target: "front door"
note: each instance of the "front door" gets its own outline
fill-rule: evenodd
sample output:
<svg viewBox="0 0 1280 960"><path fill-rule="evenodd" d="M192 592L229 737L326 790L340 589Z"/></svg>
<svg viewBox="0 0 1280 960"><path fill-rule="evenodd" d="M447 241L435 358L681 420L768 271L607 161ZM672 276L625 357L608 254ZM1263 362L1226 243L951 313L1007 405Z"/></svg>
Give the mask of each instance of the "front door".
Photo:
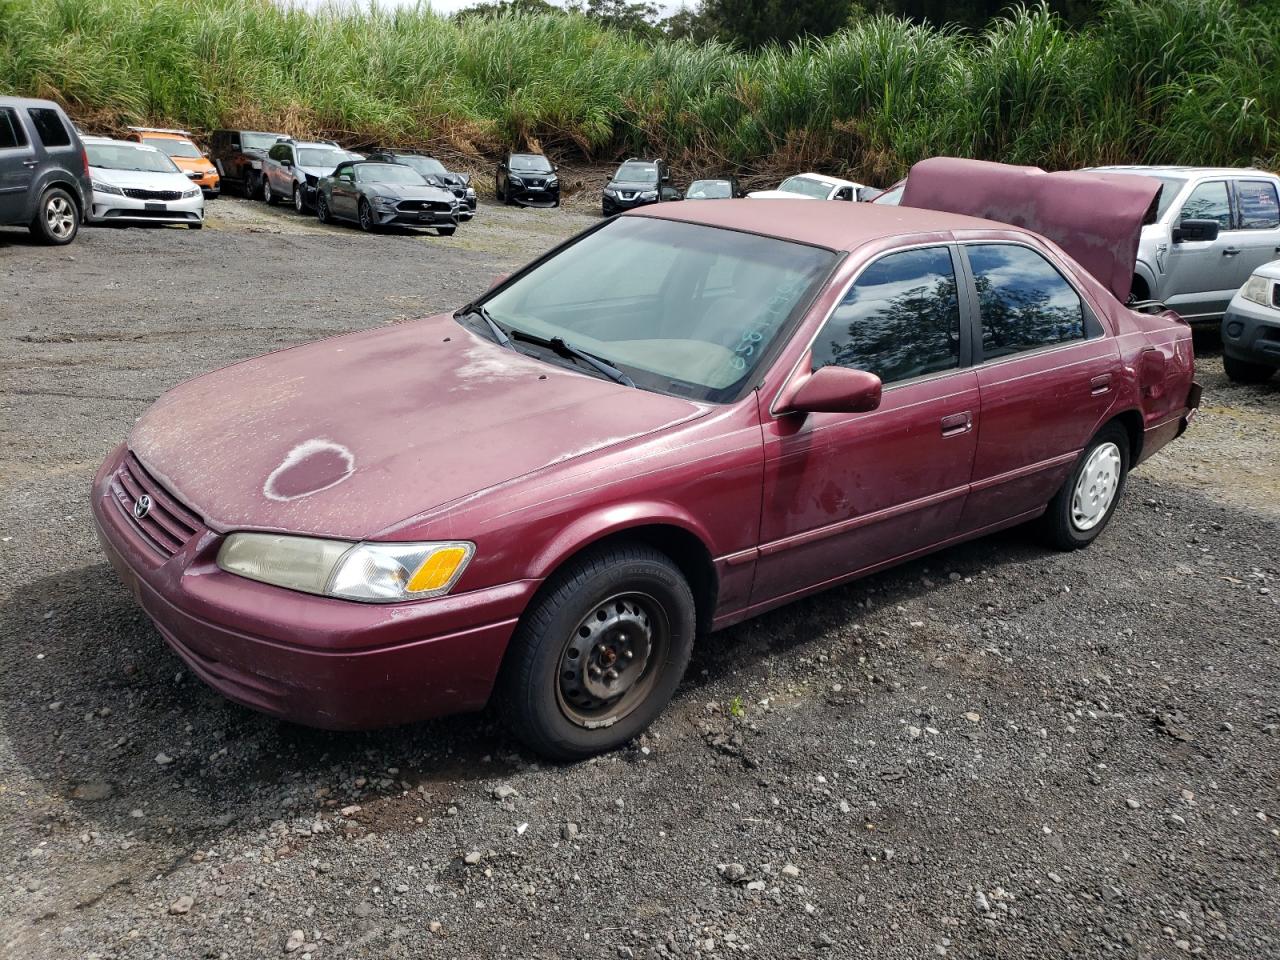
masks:
<svg viewBox="0 0 1280 960"><path fill-rule="evenodd" d="M752 602L767 602L831 583L945 541L956 532L968 489L977 436L979 399L976 374L968 366L968 324L963 324L953 247L940 245L887 253L865 268L827 320L812 346L811 368L837 364L875 372L885 385L879 409L859 414L823 413L774 417L764 410L765 472L760 554Z"/></svg>
<svg viewBox="0 0 1280 960"><path fill-rule="evenodd" d="M34 150L24 130L21 120L14 108L0 106L0 225L22 221L28 214L27 205L29 192L37 163Z"/></svg>
<svg viewBox="0 0 1280 960"><path fill-rule="evenodd" d="M1009 243L972 243L964 247L977 295L981 338L975 357L981 400L981 417L972 482L963 524L965 531L974 531L1043 509L1063 482L1079 452L1113 402L1115 385L1111 381L1118 349L1074 287L1042 253L1027 246Z"/></svg>
<svg viewBox="0 0 1280 960"><path fill-rule="evenodd" d="M1228 180L1203 181L1194 188L1173 221L1175 226L1185 219L1216 220L1220 226L1219 237L1212 241L1186 241L1170 243L1167 259L1167 278L1163 286L1163 302L1189 320L1208 319L1222 314L1240 284L1232 284L1236 273L1235 259L1238 255L1238 238L1234 226Z"/></svg>

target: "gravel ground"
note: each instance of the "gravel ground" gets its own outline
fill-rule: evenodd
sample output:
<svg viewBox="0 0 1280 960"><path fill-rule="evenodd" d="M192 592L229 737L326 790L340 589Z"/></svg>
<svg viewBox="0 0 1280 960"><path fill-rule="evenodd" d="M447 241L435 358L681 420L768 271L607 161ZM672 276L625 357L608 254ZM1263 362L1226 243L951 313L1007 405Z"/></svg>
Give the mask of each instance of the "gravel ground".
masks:
<svg viewBox="0 0 1280 960"><path fill-rule="evenodd" d="M489 205L451 240L406 233L368 237L239 200L221 199L206 231L90 229L68 250L34 247L21 231L0 231L0 407L0 955L17 958L638 957L694 956L829 957L1280 957L1280 385L1230 386L1206 339L1204 412L1189 434L1134 475L1115 523L1089 551L1048 553L1022 530L972 543L786 608L703 642L673 707L632 748L573 767L539 764L482 715L354 736L296 729L229 704L192 679L116 582L95 544L86 499L94 467L159 392L197 373L280 346L459 305L503 272L592 221L584 212L507 210Z"/></svg>

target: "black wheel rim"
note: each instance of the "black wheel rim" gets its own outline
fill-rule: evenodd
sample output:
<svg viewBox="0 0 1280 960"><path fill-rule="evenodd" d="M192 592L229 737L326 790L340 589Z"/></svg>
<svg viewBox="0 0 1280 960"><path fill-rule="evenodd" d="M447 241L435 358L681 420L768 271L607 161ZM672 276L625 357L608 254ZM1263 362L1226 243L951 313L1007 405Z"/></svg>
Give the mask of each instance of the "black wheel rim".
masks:
<svg viewBox="0 0 1280 960"><path fill-rule="evenodd" d="M362 202L360 206L359 213L360 223L363 229L369 230L371 221L368 203Z"/></svg>
<svg viewBox="0 0 1280 960"><path fill-rule="evenodd" d="M639 592L628 592L615 595L593 606L566 640L561 650L556 681L557 702L564 716L575 725L589 729L609 726L625 718L645 701L657 683L669 654L671 643L670 621L663 606L651 595Z"/></svg>
<svg viewBox="0 0 1280 960"><path fill-rule="evenodd" d="M318 195L316 203L317 215L322 222L327 220L327 205L323 197Z"/></svg>

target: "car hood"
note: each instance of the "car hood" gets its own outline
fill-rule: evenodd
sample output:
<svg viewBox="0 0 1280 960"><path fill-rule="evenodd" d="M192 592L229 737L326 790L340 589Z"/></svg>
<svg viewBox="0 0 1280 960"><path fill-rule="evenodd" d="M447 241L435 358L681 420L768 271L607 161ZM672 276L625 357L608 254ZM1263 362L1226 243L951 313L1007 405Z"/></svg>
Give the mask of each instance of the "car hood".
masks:
<svg viewBox="0 0 1280 960"><path fill-rule="evenodd" d="M134 188L163 191L184 191L191 188L191 181L185 174L172 172L133 171L90 166L91 177L95 180L123 188Z"/></svg>
<svg viewBox="0 0 1280 960"><path fill-rule="evenodd" d="M569 370L499 347L445 315L304 345L243 362L184 383L162 396L135 425L128 440L131 450L157 479L215 530L255 529L357 539L390 535L412 517L608 446L626 442L701 415L707 408L682 399L646 392Z"/></svg>
<svg viewBox="0 0 1280 960"><path fill-rule="evenodd" d="M773 189L769 190L753 191L748 194L748 198L759 199L799 199L814 200L819 199L808 195Z"/></svg>
<svg viewBox="0 0 1280 960"><path fill-rule="evenodd" d="M450 202L454 200L453 194L442 188L429 185L422 185L381 182L363 182L359 185L362 192L400 199L429 200L436 200Z"/></svg>

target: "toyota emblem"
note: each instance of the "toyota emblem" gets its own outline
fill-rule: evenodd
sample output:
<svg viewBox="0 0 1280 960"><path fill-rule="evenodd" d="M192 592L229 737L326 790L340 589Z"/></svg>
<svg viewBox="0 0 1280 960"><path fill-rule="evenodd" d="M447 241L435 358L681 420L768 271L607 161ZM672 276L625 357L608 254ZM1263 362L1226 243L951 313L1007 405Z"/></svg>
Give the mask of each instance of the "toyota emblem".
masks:
<svg viewBox="0 0 1280 960"><path fill-rule="evenodd" d="M147 516L152 506L152 500L148 495L144 494L136 500L132 511L135 519L141 520Z"/></svg>

